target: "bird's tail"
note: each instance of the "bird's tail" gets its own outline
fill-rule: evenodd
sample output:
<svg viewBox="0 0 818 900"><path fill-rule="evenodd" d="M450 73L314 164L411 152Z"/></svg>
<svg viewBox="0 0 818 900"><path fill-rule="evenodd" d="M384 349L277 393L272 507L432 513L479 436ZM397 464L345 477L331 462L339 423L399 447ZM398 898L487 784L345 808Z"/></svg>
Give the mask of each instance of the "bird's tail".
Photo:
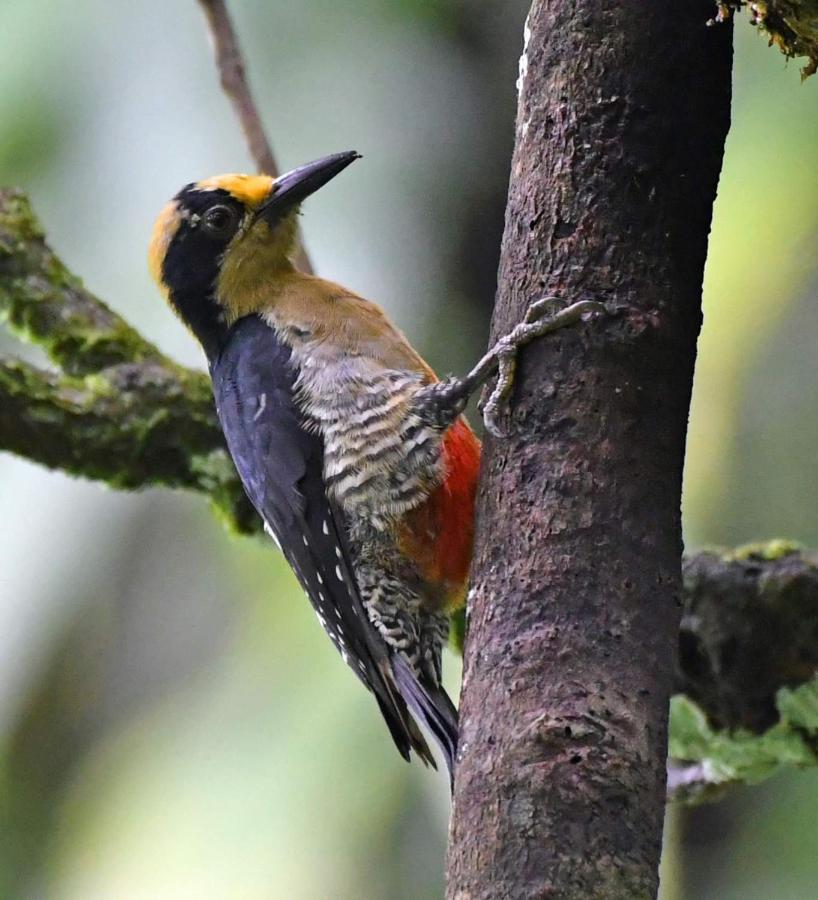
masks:
<svg viewBox="0 0 818 900"><path fill-rule="evenodd" d="M442 686L422 683L406 659L399 652L391 657L392 669L397 689L414 717L430 731L443 753L449 774L451 787L453 786L455 761L457 752L458 734L458 716L456 708Z"/></svg>

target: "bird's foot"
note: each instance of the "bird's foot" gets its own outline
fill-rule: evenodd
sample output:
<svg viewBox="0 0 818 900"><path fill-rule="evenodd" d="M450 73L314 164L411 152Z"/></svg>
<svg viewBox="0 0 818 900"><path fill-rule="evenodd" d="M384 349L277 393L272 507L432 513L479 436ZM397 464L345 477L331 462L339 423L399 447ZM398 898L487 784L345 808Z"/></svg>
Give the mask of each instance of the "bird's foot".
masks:
<svg viewBox="0 0 818 900"><path fill-rule="evenodd" d="M493 386L486 385L479 407L487 430L496 437L506 436L498 421L508 412L509 399L514 385L517 359L520 350L535 339L586 320L594 315L606 312L604 303L591 300L582 300L560 309L560 298L546 297L535 301L530 305L522 322L497 341L488 355L496 358L497 376Z"/></svg>
<svg viewBox="0 0 818 900"><path fill-rule="evenodd" d="M496 382L481 402L480 407L487 430L500 438L505 435L498 422L506 410L514 382L517 356L521 348L537 338L585 320L593 315L609 311L603 303L591 300L583 300L561 308L561 299L553 297L545 297L533 302L522 321L496 343L464 378L451 377L423 388L416 398L416 405L422 417L436 427L447 428L463 410L470 396L496 372Z"/></svg>

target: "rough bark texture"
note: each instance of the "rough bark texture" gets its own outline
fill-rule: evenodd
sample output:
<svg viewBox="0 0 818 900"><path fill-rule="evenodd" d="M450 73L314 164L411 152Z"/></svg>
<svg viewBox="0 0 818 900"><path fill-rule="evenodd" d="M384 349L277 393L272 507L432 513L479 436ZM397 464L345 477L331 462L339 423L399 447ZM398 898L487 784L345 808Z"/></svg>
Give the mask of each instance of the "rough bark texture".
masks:
<svg viewBox="0 0 818 900"><path fill-rule="evenodd" d="M527 46L520 64L521 93L493 331L496 338L518 322L530 301L547 294L573 301L587 295L628 307L620 319L560 332L525 351L507 440L487 442L481 486L462 700L462 737L450 841L448 898L459 900L486 898L646 898L656 895L664 804L666 731L681 599L680 495L682 464L708 231L729 117L731 44L729 29L704 27L713 9L707 1L678 4L671 9L645 0L628 3L537 1L529 14Z"/></svg>

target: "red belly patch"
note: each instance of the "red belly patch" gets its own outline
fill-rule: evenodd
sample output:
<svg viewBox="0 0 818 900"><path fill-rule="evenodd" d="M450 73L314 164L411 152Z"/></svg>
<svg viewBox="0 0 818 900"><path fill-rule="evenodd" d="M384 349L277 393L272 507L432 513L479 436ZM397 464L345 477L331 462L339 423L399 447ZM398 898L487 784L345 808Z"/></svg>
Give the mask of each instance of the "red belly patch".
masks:
<svg viewBox="0 0 818 900"><path fill-rule="evenodd" d="M445 477L422 505L408 513L401 527L399 541L400 548L416 564L423 579L434 589L441 607L449 610L460 606L464 601L473 543L475 494L480 462L481 444L465 420L460 418L446 431L442 443Z"/></svg>

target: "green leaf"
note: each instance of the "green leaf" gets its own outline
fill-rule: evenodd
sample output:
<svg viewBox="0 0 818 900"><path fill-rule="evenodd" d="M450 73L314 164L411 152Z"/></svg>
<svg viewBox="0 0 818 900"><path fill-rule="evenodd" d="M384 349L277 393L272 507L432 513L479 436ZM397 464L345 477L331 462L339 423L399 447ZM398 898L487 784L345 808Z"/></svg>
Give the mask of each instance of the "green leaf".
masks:
<svg viewBox="0 0 818 900"><path fill-rule="evenodd" d="M698 764L693 792L687 784L683 798L690 800L708 796L704 788L732 783L755 784L775 774L785 767L818 766L818 677L812 681L793 689L782 688L777 695L776 702L780 717L778 722L761 734L755 734L744 729L714 729L699 706L689 698L679 695L671 700L669 753L675 769L684 768L684 764Z"/></svg>

